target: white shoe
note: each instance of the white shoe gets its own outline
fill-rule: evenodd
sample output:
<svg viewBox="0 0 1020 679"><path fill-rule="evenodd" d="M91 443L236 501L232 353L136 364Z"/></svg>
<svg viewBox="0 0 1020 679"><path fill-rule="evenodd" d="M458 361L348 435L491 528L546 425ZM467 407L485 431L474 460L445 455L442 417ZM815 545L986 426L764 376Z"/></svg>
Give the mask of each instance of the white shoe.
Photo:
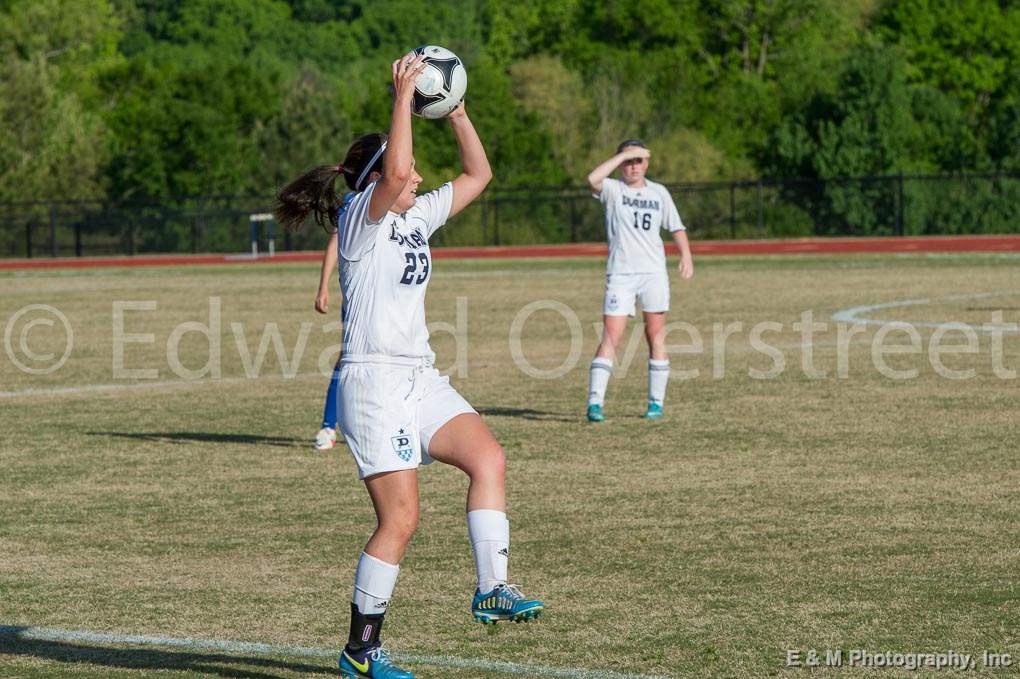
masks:
<svg viewBox="0 0 1020 679"><path fill-rule="evenodd" d="M314 446L316 450L327 450L331 449L335 446L337 438L336 430L328 427L324 427L317 433Z"/></svg>

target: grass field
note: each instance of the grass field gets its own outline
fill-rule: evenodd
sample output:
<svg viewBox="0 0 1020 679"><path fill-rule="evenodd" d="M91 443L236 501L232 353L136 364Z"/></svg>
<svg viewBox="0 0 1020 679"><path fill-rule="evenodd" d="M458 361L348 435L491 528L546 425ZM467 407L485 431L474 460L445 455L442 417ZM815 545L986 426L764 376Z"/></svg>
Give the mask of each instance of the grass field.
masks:
<svg viewBox="0 0 1020 679"><path fill-rule="evenodd" d="M1003 373L1020 369L1020 334L1004 335L999 366L991 333L977 333L977 351L944 356L945 369L975 372L967 380L940 376L928 354L935 322L1020 323L1020 257L1006 255L702 258L693 282L673 281L673 319L696 327L704 350L673 355L673 368L699 374L671 380L664 421L645 423L646 350L639 332L608 392L607 423L583 422L588 362L595 348L604 262L596 260L437 261L429 295L429 321L467 329L460 339L440 329L433 342L441 369L466 356L452 382L483 415L507 450L514 580L546 601L547 613L535 623L489 630L472 622L468 610L474 575L463 515L464 476L439 464L421 470L422 520L403 565L383 636L419 677L598 676L602 672L661 677L872 676L875 668L786 669L787 649L970 653L976 656L972 675L1020 672L1020 381ZM31 640L10 629L12 625L338 649L345 634L354 565L375 520L345 446L323 455L309 445L317 428L338 330L311 310L318 268L306 265L0 273L0 313L11 349L0 357L0 627L0 677L290 677L334 674L334 661L279 650L265 654L64 640ZM920 352L885 356L891 370L917 369L916 378L892 379L873 363L874 324L840 344L833 312L906 300L918 303L861 311L857 317L918 322ZM538 310L525 323L519 342L528 371L512 358L510 328L522 307L537 300L556 300L574 311L583 336L571 356L571 326L557 310ZM73 330L73 348L62 368L48 374L26 374L10 357L36 370L60 357L67 342L60 322L30 326L34 303L56 307ZM155 369L145 378L115 375L115 307L128 301L121 335L151 333L152 342L122 342L123 370ZM275 322L288 360L280 362L269 339L263 364L256 369L259 338ZM753 326L768 321L763 337L785 361L785 369L749 343ZM166 346L182 323L209 325L211 297L220 314L209 335L186 333ZM980 662L982 650L1011 653L1013 667L995 671ZM826 327L807 341L793 326L806 311ZM219 378L184 379L202 372L212 353L219 356ZM530 376L565 363L566 373L552 380ZM738 322L721 351L713 349L723 327ZM668 341L690 347L693 337L681 328ZM807 353L822 376L809 376L801 365ZM773 368L774 379L753 379L747 371ZM908 341L902 329L885 337L888 345ZM436 664L438 656L458 659L452 668ZM304 327L305 350L293 358Z"/></svg>

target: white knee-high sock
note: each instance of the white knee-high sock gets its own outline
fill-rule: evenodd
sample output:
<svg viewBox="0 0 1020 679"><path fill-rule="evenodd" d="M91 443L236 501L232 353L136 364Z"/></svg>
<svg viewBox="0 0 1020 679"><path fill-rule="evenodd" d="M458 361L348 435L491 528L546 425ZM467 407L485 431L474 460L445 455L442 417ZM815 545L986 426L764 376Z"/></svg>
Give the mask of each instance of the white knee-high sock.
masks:
<svg viewBox="0 0 1020 679"><path fill-rule="evenodd" d="M358 563L352 601L363 615L377 615L385 613L399 573L399 566L385 562L363 552Z"/></svg>
<svg viewBox="0 0 1020 679"><path fill-rule="evenodd" d="M483 594L492 590L496 586L507 582L509 547L509 523L504 512L493 510L480 509L467 512L467 519L469 536L474 554L478 584L478 588Z"/></svg>
<svg viewBox="0 0 1020 679"><path fill-rule="evenodd" d="M657 360L651 359L649 362L649 401L662 405L664 401L669 374L669 360Z"/></svg>
<svg viewBox="0 0 1020 679"><path fill-rule="evenodd" d="M613 363L611 359L597 357L592 360L590 368L590 381L588 405L603 405L607 386L612 373Z"/></svg>

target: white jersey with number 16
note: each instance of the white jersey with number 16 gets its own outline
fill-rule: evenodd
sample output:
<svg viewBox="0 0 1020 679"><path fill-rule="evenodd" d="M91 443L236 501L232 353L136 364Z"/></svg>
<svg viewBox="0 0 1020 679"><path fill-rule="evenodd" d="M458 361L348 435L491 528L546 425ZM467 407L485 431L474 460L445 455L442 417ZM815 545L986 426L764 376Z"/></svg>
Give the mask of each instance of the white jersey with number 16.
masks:
<svg viewBox="0 0 1020 679"><path fill-rule="evenodd" d="M594 194L605 207L607 236L609 245L607 274L630 274L663 272L667 268L660 228L672 232L685 230L677 209L668 191L663 185L646 180L646 186L639 188L628 187L624 182L606 177L603 181L600 194Z"/></svg>

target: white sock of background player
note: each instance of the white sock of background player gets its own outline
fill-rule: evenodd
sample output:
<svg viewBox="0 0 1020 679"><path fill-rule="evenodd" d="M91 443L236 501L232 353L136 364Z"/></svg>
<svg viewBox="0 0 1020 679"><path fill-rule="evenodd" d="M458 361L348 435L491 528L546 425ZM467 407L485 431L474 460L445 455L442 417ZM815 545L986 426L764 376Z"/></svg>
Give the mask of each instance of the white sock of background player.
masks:
<svg viewBox="0 0 1020 679"><path fill-rule="evenodd" d="M650 359L648 364L649 374L649 401L662 406L664 401L669 374L669 360L658 360Z"/></svg>
<svg viewBox="0 0 1020 679"><path fill-rule="evenodd" d="M597 357L592 360L590 369L589 392L588 405L603 405L607 386L612 373L613 363L611 359Z"/></svg>

